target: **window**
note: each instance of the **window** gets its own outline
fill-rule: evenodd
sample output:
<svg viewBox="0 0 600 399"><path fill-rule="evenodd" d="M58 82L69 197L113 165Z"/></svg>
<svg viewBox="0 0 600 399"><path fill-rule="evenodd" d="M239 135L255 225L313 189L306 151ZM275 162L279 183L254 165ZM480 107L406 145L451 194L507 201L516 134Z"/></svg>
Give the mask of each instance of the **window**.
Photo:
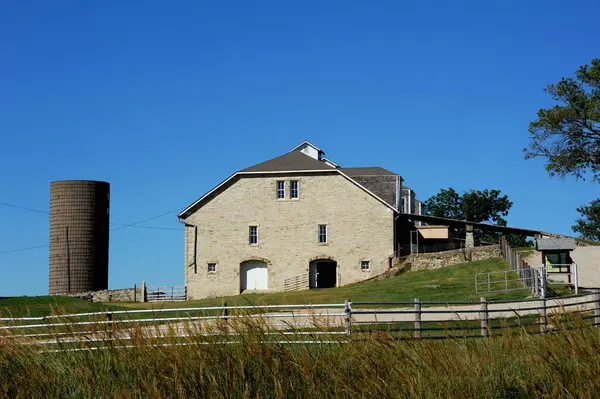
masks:
<svg viewBox="0 0 600 399"><path fill-rule="evenodd" d="M290 181L290 198L293 199L298 199L299 197L299 182L297 181Z"/></svg>
<svg viewBox="0 0 600 399"><path fill-rule="evenodd" d="M258 242L257 226L249 226L249 244L257 244Z"/></svg>
<svg viewBox="0 0 600 399"><path fill-rule="evenodd" d="M361 261L361 271L370 271L370 261Z"/></svg>
<svg viewBox="0 0 600 399"><path fill-rule="evenodd" d="M216 273L216 263L208 263L208 273Z"/></svg>
<svg viewBox="0 0 600 399"><path fill-rule="evenodd" d="M327 243L327 225L319 225L318 228L318 242L321 243Z"/></svg>
<svg viewBox="0 0 600 399"><path fill-rule="evenodd" d="M284 199L285 197L285 182L283 181L277 181L276 184L276 197L279 201L279 199Z"/></svg>

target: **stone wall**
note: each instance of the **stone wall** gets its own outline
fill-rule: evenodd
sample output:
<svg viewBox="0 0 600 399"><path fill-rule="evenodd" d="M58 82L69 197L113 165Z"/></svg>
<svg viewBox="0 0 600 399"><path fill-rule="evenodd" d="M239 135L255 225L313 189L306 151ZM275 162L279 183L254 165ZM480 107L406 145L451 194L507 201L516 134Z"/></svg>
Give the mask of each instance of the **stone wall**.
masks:
<svg viewBox="0 0 600 399"><path fill-rule="evenodd" d="M56 294L56 295L73 297L91 301L92 302L143 302L143 292L141 286L136 288L115 289L109 290L90 291L86 292L65 294Z"/></svg>
<svg viewBox="0 0 600 399"><path fill-rule="evenodd" d="M387 267L388 257L393 254L393 230L394 216L393 211L341 175L294 175L243 177L218 194L187 218L185 222L198 227L186 227L185 238L185 281L190 299L240 294L240 264L250 260L266 262L268 277L268 291L284 291L284 280L309 274L310 261L328 258L337 262L337 285L344 285L370 278L384 271ZM289 180L299 181L299 199L289 199ZM327 224L327 244L318 243L318 224ZM258 244L248 245L249 226L258 226ZM285 199L276 200L276 182L280 180L285 181ZM370 270L361 270L361 261L370 261ZM216 271L210 273L207 268L208 263L216 264ZM194 259L194 235L197 231L196 259Z"/></svg>
<svg viewBox="0 0 600 399"><path fill-rule="evenodd" d="M463 263L494 258L501 256L499 245L490 245L488 246L482 246L469 249L460 249L441 252L418 254L413 254L401 259L404 266L405 264L407 270L421 270L436 269ZM396 265L399 266L396 260Z"/></svg>

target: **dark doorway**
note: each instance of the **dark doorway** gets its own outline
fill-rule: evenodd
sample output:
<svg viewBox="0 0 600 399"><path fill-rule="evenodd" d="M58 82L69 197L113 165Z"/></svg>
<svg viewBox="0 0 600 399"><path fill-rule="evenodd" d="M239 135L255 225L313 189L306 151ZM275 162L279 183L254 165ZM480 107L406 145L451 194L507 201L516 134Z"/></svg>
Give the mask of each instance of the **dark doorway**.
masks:
<svg viewBox="0 0 600 399"><path fill-rule="evenodd" d="M327 288L336 287L337 279L337 262L330 260L318 260L310 263L310 288Z"/></svg>

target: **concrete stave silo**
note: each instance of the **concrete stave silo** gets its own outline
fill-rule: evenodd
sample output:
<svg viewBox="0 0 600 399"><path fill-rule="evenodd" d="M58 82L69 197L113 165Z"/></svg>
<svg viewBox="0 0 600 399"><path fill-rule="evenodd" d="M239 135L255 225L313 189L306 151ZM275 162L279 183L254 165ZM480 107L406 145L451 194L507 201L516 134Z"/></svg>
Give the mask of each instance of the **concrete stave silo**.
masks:
<svg viewBox="0 0 600 399"><path fill-rule="evenodd" d="M51 181L50 188L50 243L49 266L49 294L73 293L99 290L108 288L108 262L110 186L108 182L80 180Z"/></svg>

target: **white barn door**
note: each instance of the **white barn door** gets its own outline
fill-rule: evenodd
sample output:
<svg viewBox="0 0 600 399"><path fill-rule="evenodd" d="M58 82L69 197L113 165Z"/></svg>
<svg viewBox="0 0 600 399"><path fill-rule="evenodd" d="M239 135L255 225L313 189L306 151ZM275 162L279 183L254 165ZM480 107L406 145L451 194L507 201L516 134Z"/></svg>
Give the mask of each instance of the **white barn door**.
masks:
<svg viewBox="0 0 600 399"><path fill-rule="evenodd" d="M250 261L242 264L241 267L241 290L264 290L268 289L268 279L267 266L265 262L257 261Z"/></svg>

